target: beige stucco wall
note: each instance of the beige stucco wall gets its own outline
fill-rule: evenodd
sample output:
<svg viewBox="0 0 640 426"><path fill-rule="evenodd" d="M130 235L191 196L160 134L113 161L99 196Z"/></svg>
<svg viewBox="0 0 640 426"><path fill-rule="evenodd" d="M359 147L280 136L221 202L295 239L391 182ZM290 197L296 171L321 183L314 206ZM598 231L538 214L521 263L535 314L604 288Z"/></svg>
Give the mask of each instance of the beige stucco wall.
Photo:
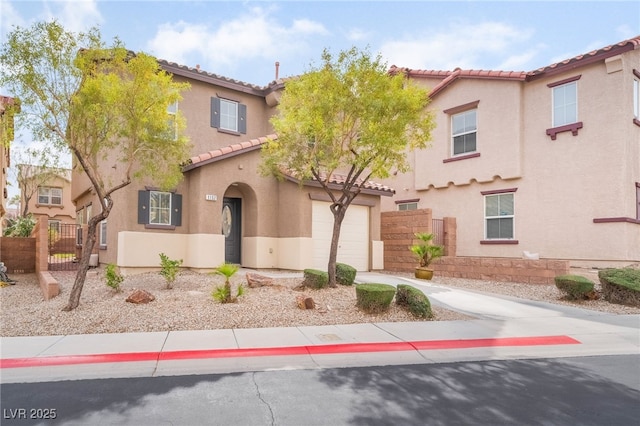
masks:
<svg viewBox="0 0 640 426"><path fill-rule="evenodd" d="M36 190L28 204L28 211L36 216L46 216L50 220L59 220L64 223L75 223L75 207L72 200L71 182L63 177L56 176L40 186L44 186L58 188L62 188L62 205L56 205L38 204L38 190Z"/></svg>
<svg viewBox="0 0 640 426"><path fill-rule="evenodd" d="M634 51L612 59L526 83L463 80L457 81L436 96L429 108L436 110L438 127L433 134L433 147L410 156L415 172L398 176L385 182L397 190L396 197L382 199L382 211L397 210L397 200L419 199L419 208L432 208L434 219L449 216L457 218L457 251L460 256L521 257L524 250L539 253L541 257L565 259L591 264L640 261L640 225L626 222L594 223L595 218L636 218L636 182L640 182L640 127L633 124L632 87L632 69L640 69L640 51ZM493 245L479 244L484 236L484 198L481 191L515 188L515 237L517 245ZM445 163L450 147L449 117L442 110L479 99L477 151L480 157ZM578 120L585 124L576 137L570 132L559 133L554 141L544 132L551 127L552 90L546 85L578 75Z"/></svg>

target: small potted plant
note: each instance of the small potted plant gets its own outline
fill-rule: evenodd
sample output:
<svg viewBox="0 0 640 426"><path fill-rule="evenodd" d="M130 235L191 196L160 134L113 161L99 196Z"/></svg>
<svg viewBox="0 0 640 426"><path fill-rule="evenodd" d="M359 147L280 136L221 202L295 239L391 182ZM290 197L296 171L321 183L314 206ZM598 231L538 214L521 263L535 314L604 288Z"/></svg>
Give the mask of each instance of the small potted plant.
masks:
<svg viewBox="0 0 640 426"><path fill-rule="evenodd" d="M416 233L415 236L420 242L419 244L415 244L410 247L410 249L419 262L419 266L415 269L415 277L417 278L429 280L433 278L433 270L429 267L432 262L444 255L444 247L439 245L434 245L433 242L434 234L430 233Z"/></svg>

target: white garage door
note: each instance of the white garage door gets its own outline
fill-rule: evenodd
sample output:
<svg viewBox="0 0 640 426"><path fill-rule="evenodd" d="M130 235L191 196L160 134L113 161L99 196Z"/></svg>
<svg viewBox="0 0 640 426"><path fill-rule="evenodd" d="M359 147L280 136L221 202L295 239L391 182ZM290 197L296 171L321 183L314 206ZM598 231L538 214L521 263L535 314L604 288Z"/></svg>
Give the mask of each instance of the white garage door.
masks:
<svg viewBox="0 0 640 426"><path fill-rule="evenodd" d="M337 261L351 265L359 271L368 271L369 267L369 207L354 205L350 205L347 210L346 215L342 223L337 257ZM314 268L325 270L328 263L334 218L330 210L329 203L318 201L313 201L312 214L312 236L314 243Z"/></svg>

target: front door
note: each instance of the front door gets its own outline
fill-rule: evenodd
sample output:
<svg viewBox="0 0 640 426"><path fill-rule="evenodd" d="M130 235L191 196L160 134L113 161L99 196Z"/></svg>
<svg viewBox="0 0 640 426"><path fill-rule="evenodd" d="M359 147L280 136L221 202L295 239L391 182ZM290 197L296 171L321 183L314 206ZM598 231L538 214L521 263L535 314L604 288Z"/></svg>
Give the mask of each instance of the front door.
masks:
<svg viewBox="0 0 640 426"><path fill-rule="evenodd" d="M241 264L241 198L230 198L224 197L223 201L222 220L222 232L225 237L225 262L237 264Z"/></svg>

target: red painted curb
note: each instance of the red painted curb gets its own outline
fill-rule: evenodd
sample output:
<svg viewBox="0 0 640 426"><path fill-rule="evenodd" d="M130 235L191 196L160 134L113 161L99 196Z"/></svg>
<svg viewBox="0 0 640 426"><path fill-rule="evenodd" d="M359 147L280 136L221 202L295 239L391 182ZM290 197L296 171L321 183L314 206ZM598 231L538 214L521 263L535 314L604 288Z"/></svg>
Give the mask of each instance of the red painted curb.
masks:
<svg viewBox="0 0 640 426"><path fill-rule="evenodd" d="M442 340L402 342L359 343L282 347L252 348L239 348L183 351L125 353L19 358L0 359L0 369L89 364L151 361L159 361L247 357L335 354L352 353L455 349L487 347L528 346L578 344L582 343L568 336L544 336L474 339Z"/></svg>

